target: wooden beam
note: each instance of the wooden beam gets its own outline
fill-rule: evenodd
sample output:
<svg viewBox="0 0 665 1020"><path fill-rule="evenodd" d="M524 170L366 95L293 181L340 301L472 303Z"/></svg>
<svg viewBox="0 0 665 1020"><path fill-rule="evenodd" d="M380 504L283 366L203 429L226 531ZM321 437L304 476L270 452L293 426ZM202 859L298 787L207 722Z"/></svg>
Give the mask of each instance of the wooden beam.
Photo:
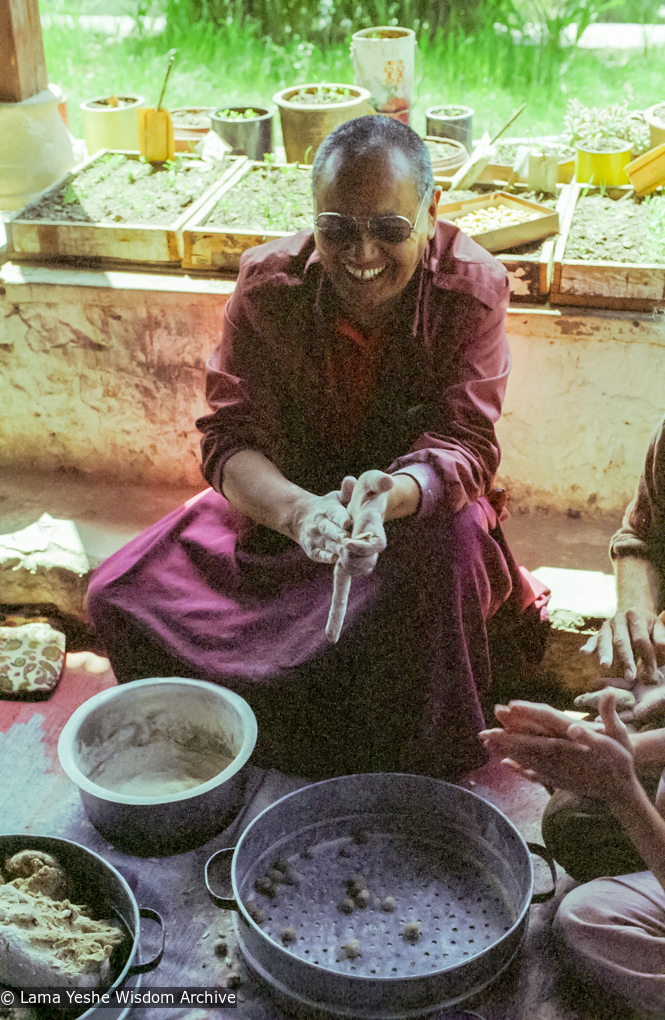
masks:
<svg viewBox="0 0 665 1020"><path fill-rule="evenodd" d="M48 80L39 11L38 0L0 0L0 102L20 102L47 88Z"/></svg>

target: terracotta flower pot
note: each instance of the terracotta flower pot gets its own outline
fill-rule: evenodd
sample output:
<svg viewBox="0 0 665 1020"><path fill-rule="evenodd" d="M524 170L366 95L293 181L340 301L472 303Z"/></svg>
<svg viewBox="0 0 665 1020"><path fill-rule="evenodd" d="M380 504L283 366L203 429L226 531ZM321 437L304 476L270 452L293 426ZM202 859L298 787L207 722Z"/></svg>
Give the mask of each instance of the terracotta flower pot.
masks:
<svg viewBox="0 0 665 1020"><path fill-rule="evenodd" d="M206 136L211 128L210 114L213 107L178 107L170 111L174 132L174 145L176 151L193 151L196 144Z"/></svg>
<svg viewBox="0 0 665 1020"><path fill-rule="evenodd" d="M332 83L324 85L318 84L309 84L288 87L277 92L272 99L279 109L285 151L287 162L312 163L317 149L325 137L341 123L372 112L369 104L370 92L363 87ZM316 101L316 97L322 95L322 88L345 95L343 100L329 103ZM312 102L293 102L293 97L302 96L308 93L312 95Z"/></svg>
<svg viewBox="0 0 665 1020"><path fill-rule="evenodd" d="M467 161L469 154L462 143L453 139L427 136L424 139L429 151L434 173L450 175Z"/></svg>
<svg viewBox="0 0 665 1020"><path fill-rule="evenodd" d="M617 139L617 148L613 150L607 146L600 152L600 146L595 146L593 142L581 140L576 143L577 156L576 161L576 181L598 185L627 185L629 181L625 168L631 160L631 142Z"/></svg>

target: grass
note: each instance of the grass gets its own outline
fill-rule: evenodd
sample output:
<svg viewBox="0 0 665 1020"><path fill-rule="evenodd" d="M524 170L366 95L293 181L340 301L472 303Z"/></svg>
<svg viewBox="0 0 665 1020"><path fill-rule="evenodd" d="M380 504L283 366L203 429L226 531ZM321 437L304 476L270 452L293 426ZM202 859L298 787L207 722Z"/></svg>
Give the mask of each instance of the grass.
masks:
<svg viewBox="0 0 665 1020"><path fill-rule="evenodd" d="M232 22L220 28L204 22L189 23L185 33L167 33L153 37L134 34L122 39L102 33L84 32L54 21L43 30L49 78L63 87L68 96L70 125L75 135L83 136L79 102L99 95L141 93L151 106L156 104L167 65L166 54L173 45L178 48L163 104L169 107L188 105L269 105L274 92L288 85L322 81L353 83L353 74L348 43L324 48L296 35L288 46L281 46L246 26ZM628 56L620 67L585 50L515 44L508 33L499 36L490 22L473 36L450 32L431 41L420 35L417 54L415 93L411 124L421 135L425 133L425 108L444 103L463 103L474 107L474 137L486 130L493 135L524 100L528 106L509 130L509 135L560 134L567 99L575 97L589 107L627 101L631 109L643 109L665 98L665 55L662 51ZM42 13L65 12L64 0L42 0ZM65 10L71 14L76 6L69 1Z"/></svg>

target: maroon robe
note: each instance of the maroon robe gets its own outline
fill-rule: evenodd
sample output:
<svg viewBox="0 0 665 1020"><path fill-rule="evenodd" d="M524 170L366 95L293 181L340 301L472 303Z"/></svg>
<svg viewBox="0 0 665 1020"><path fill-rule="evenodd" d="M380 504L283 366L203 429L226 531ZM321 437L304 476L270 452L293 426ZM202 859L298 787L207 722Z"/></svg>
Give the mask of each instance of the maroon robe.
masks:
<svg viewBox="0 0 665 1020"><path fill-rule="evenodd" d="M204 475L213 487L147 530L99 567L90 583L89 608L120 682L149 674L201 677L234 689L250 701L260 722L256 762L314 776L364 770L398 770L454 777L484 760L475 734L484 725L479 696L491 679L486 623L499 607L516 618L533 596L495 528L496 520L486 500L500 457L493 426L499 415L510 364L504 326L509 290L504 267L450 224L440 221L418 269L396 305L394 320L379 338L358 336L345 320L317 256L311 230L252 249L243 256L237 286L225 312L223 338L208 365L207 394L212 414L200 419ZM423 494L415 516L387 523L388 545L371 576L353 579L345 623L337 646L328 645L324 632L332 590L332 567L311 562L296 543L241 516L221 496L225 460L243 448L262 451L290 480L319 495L339 488L343 476L374 468L413 475Z"/></svg>

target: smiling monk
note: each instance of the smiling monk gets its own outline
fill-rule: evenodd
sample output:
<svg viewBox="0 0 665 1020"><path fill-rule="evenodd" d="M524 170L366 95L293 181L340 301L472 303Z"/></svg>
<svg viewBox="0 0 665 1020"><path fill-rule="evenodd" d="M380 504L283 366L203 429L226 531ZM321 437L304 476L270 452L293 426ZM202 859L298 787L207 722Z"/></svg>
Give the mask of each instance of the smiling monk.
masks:
<svg viewBox="0 0 665 1020"><path fill-rule="evenodd" d="M494 425L499 416L510 364L504 324L510 289L503 266L451 224L436 219L440 189L435 186L427 147L409 127L385 116L367 116L342 124L322 143L313 166L314 228L253 248L242 256L236 290L226 306L222 338L207 367L208 415L200 419L204 476L212 487L141 535L99 567L90 585L89 608L120 682L144 676L192 676L227 686L247 698L259 718L257 762L312 776L367 770L422 772L453 778L481 763L483 752L476 735L483 725L480 696L491 680L486 623L498 609L517 620L534 599L503 540L487 496L500 460ZM352 578L338 642L329 642L326 632L336 562Z"/></svg>

